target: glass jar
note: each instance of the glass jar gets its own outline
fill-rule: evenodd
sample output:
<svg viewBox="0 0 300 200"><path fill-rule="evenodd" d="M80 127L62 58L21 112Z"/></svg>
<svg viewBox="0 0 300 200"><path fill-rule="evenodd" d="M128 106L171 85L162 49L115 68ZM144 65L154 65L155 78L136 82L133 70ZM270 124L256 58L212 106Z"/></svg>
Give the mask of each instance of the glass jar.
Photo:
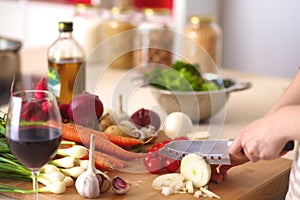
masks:
<svg viewBox="0 0 300 200"><path fill-rule="evenodd" d="M132 10L122 10L114 6L111 11L112 17L108 20L103 23L102 38L104 39L106 52L105 53L105 63L109 65L110 67L120 69L128 69L133 67L133 52L132 54L133 47L134 33L133 29L136 27L134 22L135 14Z"/></svg>
<svg viewBox="0 0 300 200"><path fill-rule="evenodd" d="M144 9L142 19L137 29L137 34L135 38L134 64L134 66L144 68L145 71L152 65L156 65L158 64L167 66L171 66L172 62L173 40L172 23L170 12L168 9Z"/></svg>
<svg viewBox="0 0 300 200"><path fill-rule="evenodd" d="M202 72L216 72L216 67L220 64L221 60L222 40L222 31L219 25L217 24L215 16L190 16L188 25L184 29L184 36L185 36L193 41L185 39L183 41L183 55L186 60L191 63L199 64Z"/></svg>
<svg viewBox="0 0 300 200"><path fill-rule="evenodd" d="M102 28L102 22L110 18L110 14L108 10L102 9L99 7L83 4L78 4L72 18L74 25L73 37L82 45L84 49L87 54L87 60L90 62L100 62L103 60L101 52L92 52L95 51L100 51L97 49L95 49L103 40L100 33Z"/></svg>

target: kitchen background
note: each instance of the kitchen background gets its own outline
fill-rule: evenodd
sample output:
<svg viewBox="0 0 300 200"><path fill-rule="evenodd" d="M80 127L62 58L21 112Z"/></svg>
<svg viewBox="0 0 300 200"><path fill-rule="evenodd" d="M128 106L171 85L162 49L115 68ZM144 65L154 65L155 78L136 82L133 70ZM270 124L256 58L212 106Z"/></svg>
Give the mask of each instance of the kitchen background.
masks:
<svg viewBox="0 0 300 200"><path fill-rule="evenodd" d="M181 32L187 21L187 17L194 14L212 14L217 16L218 22L223 30L223 42L222 67L256 73L287 77L293 77L299 69L300 63L300 12L298 12L300 5L300 1L296 0L283 1L281 0L228 0L224 1L218 0L173 0L173 18L176 30ZM23 43L22 49L43 46L48 46L58 37L57 24L58 21L70 19L73 14L75 9L74 0L54 0L50 1L22 0L0 0L0 36L21 40Z"/></svg>

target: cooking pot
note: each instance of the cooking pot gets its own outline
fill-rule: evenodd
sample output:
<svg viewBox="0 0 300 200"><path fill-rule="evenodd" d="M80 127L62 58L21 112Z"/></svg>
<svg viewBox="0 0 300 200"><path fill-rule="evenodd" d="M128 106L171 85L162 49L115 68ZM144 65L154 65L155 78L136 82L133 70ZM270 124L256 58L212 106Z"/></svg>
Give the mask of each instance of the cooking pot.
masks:
<svg viewBox="0 0 300 200"><path fill-rule="evenodd" d="M19 82L21 78L20 73L20 60L19 51L22 45L23 44L19 41L3 37L0 36L0 104L3 104L8 102L10 95L10 90L14 77L15 79L15 83ZM18 84L14 84L14 89L17 85Z"/></svg>

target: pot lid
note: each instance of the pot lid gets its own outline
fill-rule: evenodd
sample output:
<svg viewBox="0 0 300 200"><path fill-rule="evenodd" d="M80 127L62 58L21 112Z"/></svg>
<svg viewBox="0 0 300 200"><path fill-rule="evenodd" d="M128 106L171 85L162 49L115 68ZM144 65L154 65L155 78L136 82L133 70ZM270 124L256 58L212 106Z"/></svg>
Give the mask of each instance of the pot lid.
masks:
<svg viewBox="0 0 300 200"><path fill-rule="evenodd" d="M1 53L3 51L12 51L17 52L21 47L22 43L20 41L14 40L8 38L2 37L0 35L0 49Z"/></svg>

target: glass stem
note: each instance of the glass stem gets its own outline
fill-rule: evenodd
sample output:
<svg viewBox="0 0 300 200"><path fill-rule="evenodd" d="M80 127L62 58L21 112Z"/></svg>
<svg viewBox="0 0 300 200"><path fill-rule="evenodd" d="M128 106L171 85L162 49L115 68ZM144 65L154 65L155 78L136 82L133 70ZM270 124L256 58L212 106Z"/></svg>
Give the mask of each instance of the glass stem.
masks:
<svg viewBox="0 0 300 200"><path fill-rule="evenodd" d="M38 178L39 172L38 170L34 170L33 172L32 170L32 178L33 184L33 188L35 195L35 199L38 200Z"/></svg>

